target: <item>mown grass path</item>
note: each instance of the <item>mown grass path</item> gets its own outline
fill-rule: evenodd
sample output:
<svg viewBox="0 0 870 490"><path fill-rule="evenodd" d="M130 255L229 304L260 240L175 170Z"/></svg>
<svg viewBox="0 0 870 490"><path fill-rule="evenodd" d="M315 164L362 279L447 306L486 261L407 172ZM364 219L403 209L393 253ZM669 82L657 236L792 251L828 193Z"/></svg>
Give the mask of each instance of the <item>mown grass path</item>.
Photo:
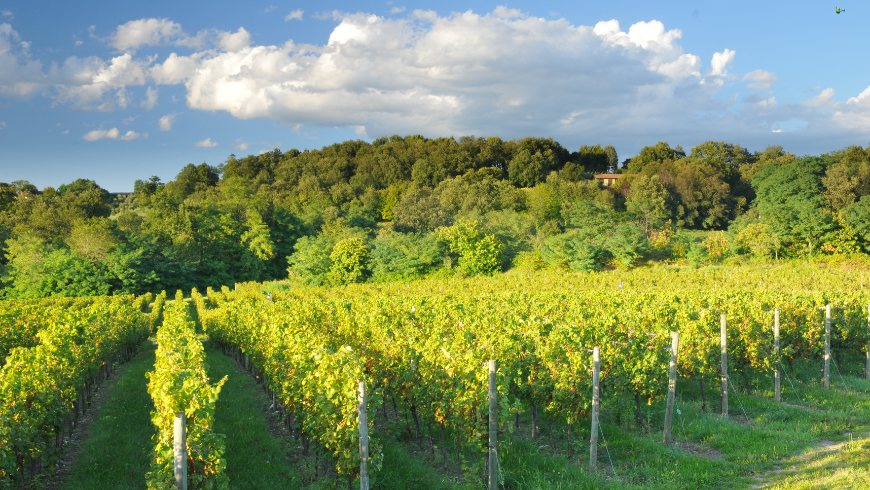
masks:
<svg viewBox="0 0 870 490"><path fill-rule="evenodd" d="M266 402L263 390L252 378L240 370L234 361L217 350L206 345L206 357L209 379L214 382L228 375L228 380L222 389L216 405L214 431L226 435L226 448L225 459L231 488L240 490L255 489L276 489L299 488L303 486L297 474L289 464L287 446L272 436L262 411L262 406Z"/></svg>
<svg viewBox="0 0 870 490"><path fill-rule="evenodd" d="M68 478L56 487L63 490L122 489L145 489L145 476L150 466L151 437L156 431L150 420L153 403L147 391L146 373L153 368L155 357L155 348L147 343L141 352L123 367L102 406L88 429L87 437L75 453L76 462Z"/></svg>

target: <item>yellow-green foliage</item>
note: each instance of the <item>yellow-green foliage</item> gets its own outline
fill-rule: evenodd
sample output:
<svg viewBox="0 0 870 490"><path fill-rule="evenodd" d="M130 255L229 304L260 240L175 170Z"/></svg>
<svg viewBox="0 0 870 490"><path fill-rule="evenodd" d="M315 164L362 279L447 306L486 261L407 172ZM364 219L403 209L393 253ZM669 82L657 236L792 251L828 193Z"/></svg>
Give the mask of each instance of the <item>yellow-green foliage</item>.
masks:
<svg viewBox="0 0 870 490"><path fill-rule="evenodd" d="M148 373L149 380L148 387L156 408L152 413L152 421L159 431L154 437L152 468L146 478L149 489L167 490L174 487L173 437L175 412L184 411L187 419L188 479L190 489L229 489L228 479L224 471L226 463L223 457L225 444L224 435L214 433L212 429L215 404L226 377L214 385L210 384L206 371L204 349L194 330L194 323L190 318L188 304L183 301L174 301L167 306L164 322L157 334L158 346L154 371Z"/></svg>

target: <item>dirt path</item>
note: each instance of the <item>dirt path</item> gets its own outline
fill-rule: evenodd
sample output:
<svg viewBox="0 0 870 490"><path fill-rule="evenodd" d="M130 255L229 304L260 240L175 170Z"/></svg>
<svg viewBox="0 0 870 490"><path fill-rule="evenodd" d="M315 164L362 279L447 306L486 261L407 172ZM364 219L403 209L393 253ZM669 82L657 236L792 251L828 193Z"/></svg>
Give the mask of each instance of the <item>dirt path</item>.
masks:
<svg viewBox="0 0 870 490"><path fill-rule="evenodd" d="M852 434L851 440L846 440L839 442L824 440L817 442L814 447L800 454L782 462L777 468L763 475L752 476L758 483L749 486L753 489L762 489L768 487L775 482L773 480L785 474L798 473L803 469L817 463L826 457L833 456L840 451L847 445L854 441L859 441L870 437L870 433L864 433L860 434Z"/></svg>

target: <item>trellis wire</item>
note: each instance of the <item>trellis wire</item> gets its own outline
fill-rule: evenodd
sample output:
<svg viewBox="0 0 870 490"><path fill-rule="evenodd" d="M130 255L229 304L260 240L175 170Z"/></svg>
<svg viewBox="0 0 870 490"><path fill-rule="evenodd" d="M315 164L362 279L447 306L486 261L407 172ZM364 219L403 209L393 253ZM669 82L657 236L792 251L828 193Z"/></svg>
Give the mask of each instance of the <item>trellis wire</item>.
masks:
<svg viewBox="0 0 870 490"><path fill-rule="evenodd" d="M601 434L605 449L607 453L610 464L614 475L614 479L618 481L617 473L616 473L614 465L609 451L609 447L607 442L600 424L598 428L600 434Z"/></svg>
<svg viewBox="0 0 870 490"><path fill-rule="evenodd" d="M805 409L807 408L803 402L798 392L792 382L787 372L781 362L779 362L781 368L782 366L782 372L785 374L787 379L795 394L798 399L801 406Z"/></svg>
<svg viewBox="0 0 870 490"><path fill-rule="evenodd" d="M741 401L739 396L738 395L736 388L731 381L730 376L726 374L726 378L727 378L729 384L734 392L736 398L741 407L741 411L742 410L747 421L748 422L750 422L750 420Z"/></svg>

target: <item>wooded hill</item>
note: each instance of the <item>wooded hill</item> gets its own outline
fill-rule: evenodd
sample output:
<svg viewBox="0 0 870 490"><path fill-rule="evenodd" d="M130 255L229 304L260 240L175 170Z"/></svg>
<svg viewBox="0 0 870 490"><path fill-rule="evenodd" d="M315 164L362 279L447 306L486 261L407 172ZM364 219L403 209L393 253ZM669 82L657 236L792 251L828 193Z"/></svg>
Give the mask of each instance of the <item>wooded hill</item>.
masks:
<svg viewBox="0 0 870 490"><path fill-rule="evenodd" d="M685 260L695 265L743 254L763 258L801 257L823 253L864 254L870 246L870 169L870 147L853 146L824 155L799 157L773 146L754 153L736 144L709 141L686 151L661 142L620 163L613 147L585 146L573 153L552 139L437 138L391 136L371 142L349 141L310 151L292 150L229 158L219 166L189 164L166 184L158 177L135 181L135 193L113 196L92 181L84 179L41 191L24 181L0 185L0 237L3 296L8 297L78 296L183 289L292 277L309 284L402 280L431 274L489 274L515 267L552 267L574 271L636 266L648 260ZM610 187L593 175L605 172L624 174Z"/></svg>

